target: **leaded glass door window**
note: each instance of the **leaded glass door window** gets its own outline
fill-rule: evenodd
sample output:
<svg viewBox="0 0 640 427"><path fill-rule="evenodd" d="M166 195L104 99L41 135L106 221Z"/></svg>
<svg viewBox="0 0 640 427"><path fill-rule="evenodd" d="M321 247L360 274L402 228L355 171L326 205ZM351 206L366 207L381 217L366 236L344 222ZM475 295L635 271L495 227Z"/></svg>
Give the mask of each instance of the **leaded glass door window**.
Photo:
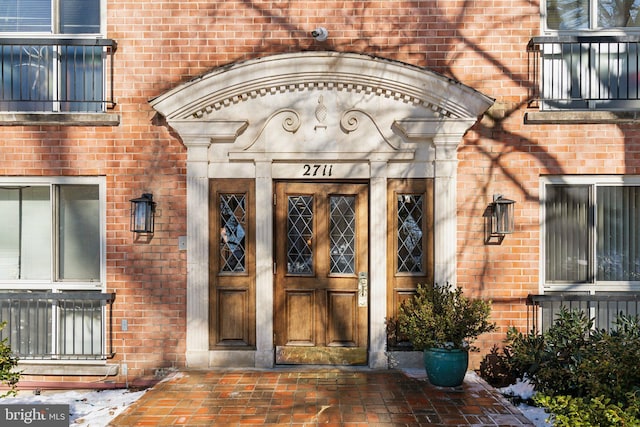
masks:
<svg viewBox="0 0 640 427"><path fill-rule="evenodd" d="M246 246L245 241L246 213L246 194L222 194L220 198L220 272L246 272L245 257Z"/></svg>
<svg viewBox="0 0 640 427"><path fill-rule="evenodd" d="M291 274L313 274L313 226L314 214L313 207L314 197L310 195L294 195L288 197L287 234L287 272Z"/></svg>
<svg viewBox="0 0 640 427"><path fill-rule="evenodd" d="M424 250L423 239L424 194L400 194L396 196L397 202L397 271L403 273L422 273L424 268L423 261Z"/></svg>
<svg viewBox="0 0 640 427"><path fill-rule="evenodd" d="M294 195L288 197L287 238L287 274L314 274L314 254L313 250L314 228L314 195ZM329 199L329 273L334 274L355 274L355 245L356 231L355 206L356 200L355 196L339 195L331 195Z"/></svg>
<svg viewBox="0 0 640 427"><path fill-rule="evenodd" d="M355 206L356 200L354 196L330 196L330 217L329 224L330 228L329 232L330 240L330 273L337 274L355 274L355 247L356 229Z"/></svg>

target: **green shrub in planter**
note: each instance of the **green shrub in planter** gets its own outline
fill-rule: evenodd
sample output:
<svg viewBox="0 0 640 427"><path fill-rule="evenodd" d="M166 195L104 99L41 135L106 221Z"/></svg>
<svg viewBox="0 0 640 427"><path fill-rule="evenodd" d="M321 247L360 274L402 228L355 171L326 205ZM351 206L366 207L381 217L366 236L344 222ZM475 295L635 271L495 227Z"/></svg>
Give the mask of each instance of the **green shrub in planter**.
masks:
<svg viewBox="0 0 640 427"><path fill-rule="evenodd" d="M17 384L20 378L20 374L14 370L19 360L12 354L10 346L7 343L7 338L0 340L0 383L10 387L8 391L0 395L0 398L16 394L16 390ZM0 325L0 331L6 326L6 322L2 322Z"/></svg>
<svg viewBox="0 0 640 427"><path fill-rule="evenodd" d="M471 344L481 334L495 330L496 324L489 322L491 307L490 301L469 298L464 295L462 288L436 285L423 285L419 284L413 297L403 302L399 308L398 318L393 323L398 327L399 334L411 342L414 350L420 351L431 348L443 348L468 350L478 350Z"/></svg>
<svg viewBox="0 0 640 427"><path fill-rule="evenodd" d="M437 285L418 285L416 295L400 304L398 319L393 319L388 323L396 328L400 336L405 338L411 343L414 350L423 351L425 367L429 380L434 386L455 387L462 384L468 365L468 351L476 349L471 344L480 334L494 330L496 324L489 322L490 310L490 303L483 300L466 298L461 288L442 287Z"/></svg>

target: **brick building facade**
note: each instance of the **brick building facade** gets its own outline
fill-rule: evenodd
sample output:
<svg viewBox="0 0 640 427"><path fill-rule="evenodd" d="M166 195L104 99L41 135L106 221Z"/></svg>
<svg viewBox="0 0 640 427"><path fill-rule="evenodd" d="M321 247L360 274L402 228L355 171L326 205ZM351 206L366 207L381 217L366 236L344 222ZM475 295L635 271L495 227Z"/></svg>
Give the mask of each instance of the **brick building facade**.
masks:
<svg viewBox="0 0 640 427"><path fill-rule="evenodd" d="M80 312L92 322L68 320L59 302L50 316L48 332L37 331L33 318L22 323L6 308L3 315L10 323L14 346L23 349L24 381L89 382L100 378L121 384L150 378L168 368L222 366L273 366L307 359L286 349L287 342L304 341L306 332L291 333L307 294L289 294L286 276L269 267L292 252L281 245L280 209L269 202L279 194L321 194L295 183L363 185L368 200L360 213L368 222L354 239L356 263L339 274L368 279L369 301L358 301L351 324L335 330L353 329L365 359L354 359L375 368L387 365L383 319L393 313L393 305L418 281L447 281L463 287L466 293L491 299L499 331L482 337L474 366L492 345L501 343L508 326L527 328L527 295L559 290L595 293L596 284L609 291L635 291L633 274L615 280L603 278L594 265L601 257L588 235L580 243L588 254L565 269L588 264L585 275L563 277L550 274L551 243L546 240L542 196L550 193L547 185L574 183L594 196L599 186L640 183L640 136L631 103L609 109L596 99L588 108L561 100L539 101L543 81L531 64L548 71L554 53L565 61L572 54L533 37L563 35L564 27L544 15L557 3L549 0L542 6L524 1L243 1L95 0L84 18L63 18L76 4L69 0L31 0L51 6L51 16L42 18L8 8L7 17L50 20L49 29L2 25L4 99L0 112L0 188L13 207L39 198L17 189L45 187L52 219L48 273L13 272L15 245L4 244L6 272L0 280L6 300L10 291L115 294L114 301ZM421 264L391 284L398 246L391 194L424 195ZM39 51L53 51L49 80L57 82L54 99L33 98L28 85L10 83L9 70L41 67L48 59L33 60L35 49L23 39L35 40ZM95 270L65 277L66 259L87 250L64 247L63 229L74 226L84 233L95 233ZM496 193L515 201L515 231L496 240L487 237L487 212ZM100 221L84 228L82 215L61 219L66 190L87 185L98 194L90 197ZM218 231L231 218L241 218L247 232L242 254L232 264L217 255ZM148 192L156 203L153 235L130 232L130 200ZM102 59L66 61L63 52L70 40L112 40L89 53ZM98 87L73 98L71 78L98 68ZM352 310L340 296L350 293L339 287L319 310ZM87 339L102 348L89 350L84 339L64 338L101 328L105 336ZM45 337L44 350L32 350L18 330ZM305 175L304 165L334 170L319 181ZM15 224L30 230L27 217L10 223L2 236L12 236ZM603 35L580 25L568 35ZM311 32L324 26L328 39L319 42ZM40 83L41 74L19 75ZM289 341L278 341L284 330L290 333ZM279 320L282 309L295 318ZM95 14L96 21L74 30ZM310 148L292 148L301 140ZM348 111L356 114L350 129Z"/></svg>

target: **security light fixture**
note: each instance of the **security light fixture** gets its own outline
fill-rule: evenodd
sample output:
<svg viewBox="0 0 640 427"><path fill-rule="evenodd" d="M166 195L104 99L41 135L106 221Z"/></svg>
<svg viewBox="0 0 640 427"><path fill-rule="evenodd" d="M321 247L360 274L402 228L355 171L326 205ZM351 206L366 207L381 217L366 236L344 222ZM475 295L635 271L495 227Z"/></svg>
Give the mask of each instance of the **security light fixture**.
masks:
<svg viewBox="0 0 640 427"><path fill-rule="evenodd" d="M514 213L515 201L505 198L500 194L494 194L491 212L491 234L497 236L503 236L507 234L512 234L514 231Z"/></svg>
<svg viewBox="0 0 640 427"><path fill-rule="evenodd" d="M328 37L328 30L324 27L318 27L311 32L312 37L317 41L322 42L326 41Z"/></svg>
<svg viewBox="0 0 640 427"><path fill-rule="evenodd" d="M139 234L153 234L154 230L155 202L153 202L153 196L149 193L144 193L141 197L132 199L130 200L131 204L131 208L130 231Z"/></svg>

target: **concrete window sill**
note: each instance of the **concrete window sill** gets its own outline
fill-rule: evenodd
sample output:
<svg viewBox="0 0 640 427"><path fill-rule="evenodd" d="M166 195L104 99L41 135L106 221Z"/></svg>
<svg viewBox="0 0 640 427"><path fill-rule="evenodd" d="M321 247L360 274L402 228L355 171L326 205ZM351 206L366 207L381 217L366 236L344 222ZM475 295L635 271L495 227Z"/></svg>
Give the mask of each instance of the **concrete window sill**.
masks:
<svg viewBox="0 0 640 427"><path fill-rule="evenodd" d="M118 126L120 122L119 115L111 113L18 113L2 112L0 115L0 126L26 126L37 125L41 126L45 125L62 126Z"/></svg>
<svg viewBox="0 0 640 427"><path fill-rule="evenodd" d="M567 111L553 110L551 111L529 111L525 113L524 120L524 124L613 124L640 123L640 111Z"/></svg>

